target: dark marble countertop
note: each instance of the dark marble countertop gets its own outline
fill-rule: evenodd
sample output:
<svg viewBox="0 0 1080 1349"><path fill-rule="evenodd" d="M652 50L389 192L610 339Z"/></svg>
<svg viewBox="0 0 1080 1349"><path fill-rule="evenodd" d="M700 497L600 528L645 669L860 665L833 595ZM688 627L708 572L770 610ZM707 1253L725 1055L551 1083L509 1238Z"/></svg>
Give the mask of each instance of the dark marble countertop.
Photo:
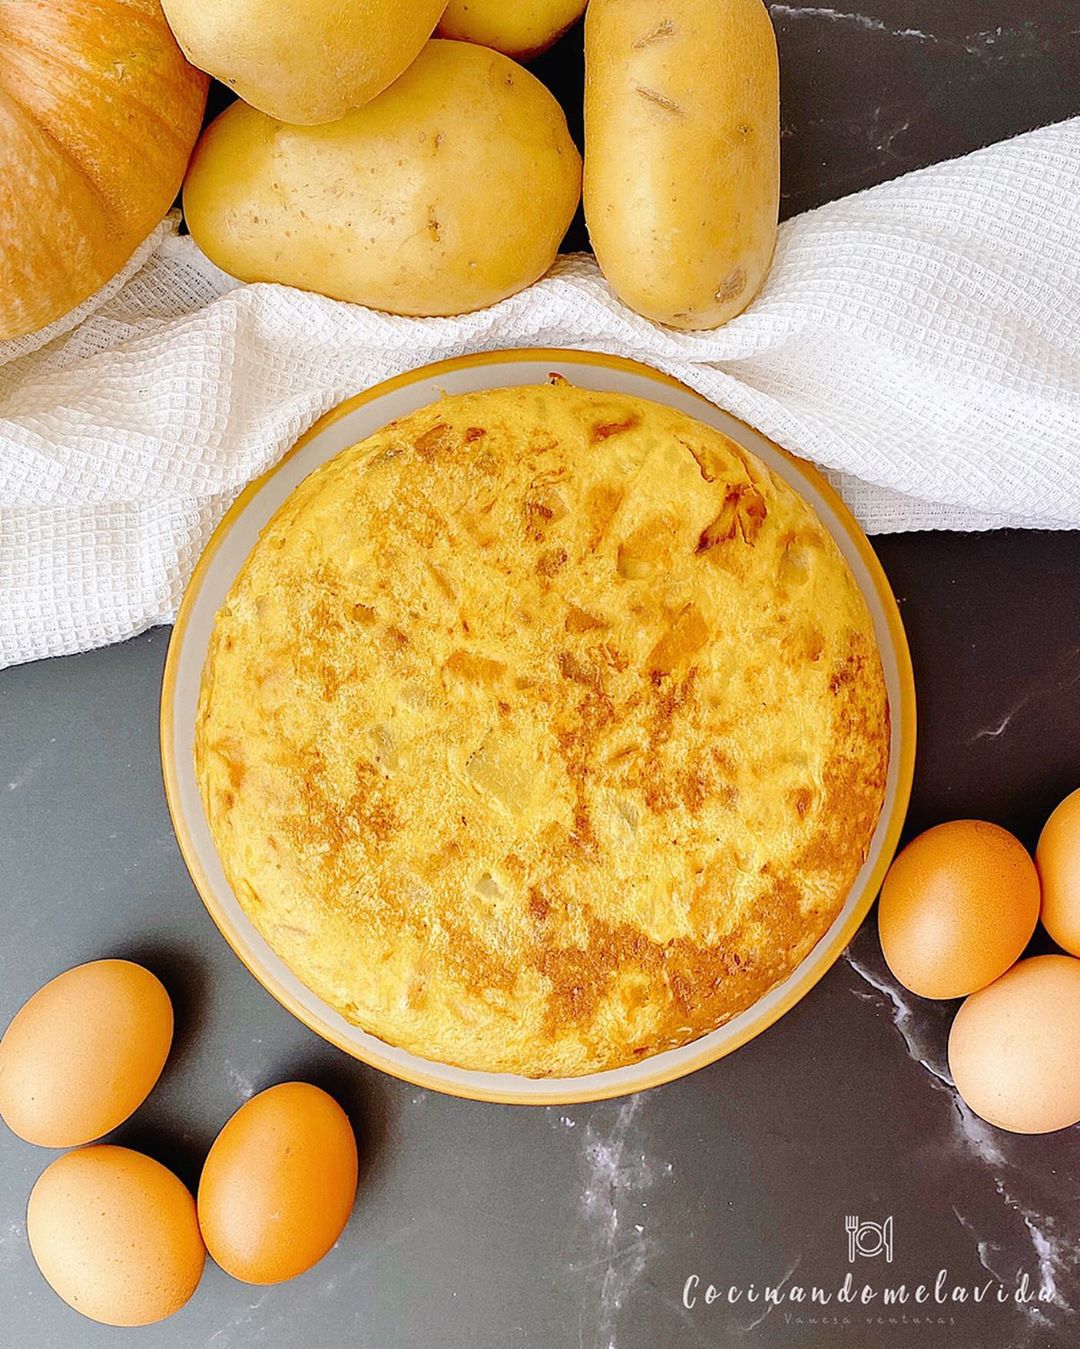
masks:
<svg viewBox="0 0 1080 1349"><path fill-rule="evenodd" d="M331 1049L289 1016L250 977L218 935L188 879L170 827L159 775L156 719L167 632L158 630L116 648L0 673L0 827L6 936L0 946L0 1024L47 978L67 966L108 954L141 959L164 978L177 1006L178 1042L161 1083L143 1110L115 1138L159 1156L192 1184L219 1125L252 1090L297 1075L327 1086L351 1111L362 1149L361 1195L344 1238L322 1264L293 1284L263 1290L234 1283L211 1265L193 1301L173 1320L141 1332L113 1332L77 1317L44 1286L25 1245L24 1200L49 1154L0 1135L0 1344L16 1349L106 1345L392 1349L658 1349L658 1345L881 1349L912 1345L1047 1349L1080 1344L1080 1128L1044 1138L1016 1138L985 1127L960 1105L944 1069L950 1005L927 1004L900 991L884 969L872 919L824 980L776 1026L729 1058L684 1080L623 1101L544 1110L458 1102L389 1079ZM945 818L974 815L1002 822L1031 846L1049 809L1080 780L1080 535L1005 533L978 536L908 535L876 540L909 628L920 700L920 744L909 833ZM1080 111L1080 7L1068 0L878 0L858 8L772 4L784 70L786 215L918 166ZM763 1304L764 1287L838 1289L848 1276L880 1292L870 1305ZM882 1307L880 1289L941 1279L944 1291L990 1286L985 1300ZM579 39L573 34L537 65L573 108L580 79ZM846 1218L892 1224L893 1260L849 1258ZM1048 1302L997 1301L1024 1277ZM710 1282L723 1296L706 1305Z"/></svg>
<svg viewBox="0 0 1080 1349"><path fill-rule="evenodd" d="M918 168L956 156L1034 128L1080 114L1080 9L1075 0L839 0L831 5L768 3L778 40L782 99L782 216L787 217ZM581 39L575 31L531 66L562 100L574 135L581 144ZM567 248L587 248L587 238L580 216L567 239Z"/></svg>

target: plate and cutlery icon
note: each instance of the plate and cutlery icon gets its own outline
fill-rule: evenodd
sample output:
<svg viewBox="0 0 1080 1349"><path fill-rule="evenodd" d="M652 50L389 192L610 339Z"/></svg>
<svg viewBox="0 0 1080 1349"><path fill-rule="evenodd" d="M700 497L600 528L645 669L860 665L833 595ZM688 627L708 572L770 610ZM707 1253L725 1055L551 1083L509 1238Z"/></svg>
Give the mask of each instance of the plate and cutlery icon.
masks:
<svg viewBox="0 0 1080 1349"><path fill-rule="evenodd" d="M891 1215L882 1222L863 1221L856 1215L845 1215L845 1228L848 1239L848 1261L853 1264L858 1256L870 1258L883 1254L886 1262L891 1264L893 1257L893 1219Z"/></svg>

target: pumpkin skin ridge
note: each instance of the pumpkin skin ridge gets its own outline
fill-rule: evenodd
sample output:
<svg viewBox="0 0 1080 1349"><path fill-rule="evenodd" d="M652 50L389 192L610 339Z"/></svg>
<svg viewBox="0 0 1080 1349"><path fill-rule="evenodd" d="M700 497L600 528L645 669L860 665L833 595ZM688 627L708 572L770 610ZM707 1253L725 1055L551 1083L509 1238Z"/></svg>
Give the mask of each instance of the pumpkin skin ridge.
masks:
<svg viewBox="0 0 1080 1349"><path fill-rule="evenodd" d="M101 187L68 147L60 140L49 126L35 120L23 102L6 87L0 90L17 112L29 126L31 132L45 141L53 154L75 171L100 207L102 229L107 231L117 215L116 209ZM52 245L44 221L33 212L28 212L24 225L29 226L40 243L40 247L54 264L53 269L57 277L64 277L70 257L61 249ZM113 254L116 258L114 275L124 267L139 246L138 242L127 252Z"/></svg>
<svg viewBox="0 0 1080 1349"><path fill-rule="evenodd" d="M5 28L0 17L0 38L5 49L17 48L27 53L30 66L47 65L56 70L64 70L78 77L80 82L92 87L95 81L95 70L65 58L71 47L65 47L56 54L40 53L24 35ZM129 99L140 111L162 128L167 138L179 149L187 142L188 136L179 132L175 124L162 113L154 100L136 94ZM0 85L16 105L26 112L32 123L38 125L35 107L19 94L4 77L0 64ZM42 120L40 126L54 144L61 145L74 164L81 165L82 172L91 182L95 180L66 141ZM155 31L152 21L145 11L126 0L112 0L117 4L128 7L150 37ZM209 87L209 78L185 60L193 89L201 83ZM165 72L154 67L150 72L154 83L162 83ZM201 129L202 113L192 120L196 136ZM123 135L121 123L117 122L111 128L114 135ZM182 170L173 196L179 191L183 176Z"/></svg>
<svg viewBox="0 0 1080 1349"><path fill-rule="evenodd" d="M7 88L2 91L32 128L65 163L75 170L102 204L106 215L112 215L112 206L104 191L74 153L56 134L48 125L36 121L25 103Z"/></svg>
<svg viewBox="0 0 1080 1349"><path fill-rule="evenodd" d="M186 61L167 24L159 0L99 0L91 9L75 0L0 0L0 295L0 341L38 332L79 306L117 275L174 204L202 122L209 79Z"/></svg>
<svg viewBox="0 0 1080 1349"><path fill-rule="evenodd" d="M4 87L4 91L9 99L68 165L77 172L106 206L106 215L113 216L117 214L116 200L110 197L89 167L83 162L76 149L60 137L53 127L34 116L34 109L8 87ZM176 129L166 121L152 104L140 101L138 105L146 114L166 132L167 137L179 151L185 142L176 135ZM139 148L135 141L127 139L122 130L114 127L114 137L129 145L134 154ZM182 171L178 176L172 196L176 196L182 185L184 175Z"/></svg>
<svg viewBox="0 0 1080 1349"><path fill-rule="evenodd" d="M163 115L154 101L136 96L130 100L144 113L158 124L173 143L180 147L188 138L179 134L176 126ZM34 108L22 98L0 77L0 86L4 87L10 98L33 117ZM54 57L51 61L53 66L79 72L91 83L92 73L81 67ZM0 39L8 49L18 46L32 55L34 50L28 43L17 40L12 41L0 34ZM197 123L201 130L201 115ZM192 71L197 74L202 74L193 67ZM115 134L119 123L112 128ZM209 85L209 76L205 82Z"/></svg>
<svg viewBox="0 0 1080 1349"><path fill-rule="evenodd" d="M64 255L59 248L53 246L44 228L48 223L34 213L27 213L26 224L40 240L43 251L57 262L57 272L62 274L64 267L63 261ZM0 87L0 94L26 122L23 107L8 94L7 90ZM31 123L29 129L31 135L45 135L45 129ZM101 202L100 195L95 192Z"/></svg>

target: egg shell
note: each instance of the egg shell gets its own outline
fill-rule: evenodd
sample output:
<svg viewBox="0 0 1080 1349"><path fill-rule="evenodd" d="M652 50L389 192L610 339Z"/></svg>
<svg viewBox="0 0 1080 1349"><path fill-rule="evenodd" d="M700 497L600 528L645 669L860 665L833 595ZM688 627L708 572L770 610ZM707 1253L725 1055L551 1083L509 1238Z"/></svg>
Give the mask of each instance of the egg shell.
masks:
<svg viewBox="0 0 1080 1349"><path fill-rule="evenodd" d="M151 1158L129 1149L110 1145L95 1145L60 1156L43 1172L31 1192L27 1212L27 1233L32 1252L43 1277L64 1301L88 1318L113 1326L140 1326L159 1321L178 1311L191 1297L201 1278L205 1257L193 1196L172 1172Z"/></svg>
<svg viewBox="0 0 1080 1349"><path fill-rule="evenodd" d="M143 967L127 960L105 959L70 968L39 989L15 1015L0 1042L0 1115L13 1131L28 1142L47 1147L75 1147L99 1138L124 1122L146 1098L162 1072L173 1038L173 1008L161 981Z"/></svg>
<svg viewBox="0 0 1080 1349"><path fill-rule="evenodd" d="M1080 960L1064 955L1044 955L1023 960L989 986L968 997L957 1014L950 1034L948 1050L950 1070L961 1097L975 1113L995 1126L1017 1133L1032 1134L1057 1131L1080 1121Z"/></svg>
<svg viewBox="0 0 1080 1349"><path fill-rule="evenodd" d="M885 880L878 906L878 924L883 954L896 979L912 992L932 1000L964 997L998 978L1019 958L1031 937L1039 915L1040 887L1034 863L1022 844L1006 830L983 821L961 820L938 825L915 838L895 860Z"/></svg>
<svg viewBox="0 0 1080 1349"><path fill-rule="evenodd" d="M250 1099L230 1118L215 1141L205 1163L198 1194L199 1219L208 1251L221 1267L239 1280L262 1285L288 1280L308 1270L330 1250L344 1229L355 1199L358 1171L356 1140L349 1120L339 1105L327 1093L307 1083L293 1082L276 1085Z"/></svg>
<svg viewBox="0 0 1080 1349"><path fill-rule="evenodd" d="M1042 885L1042 902L1041 919L1049 935L1066 951L1080 958L1080 788L1062 801L1049 818L1040 837L1036 852L1036 863Z"/></svg>

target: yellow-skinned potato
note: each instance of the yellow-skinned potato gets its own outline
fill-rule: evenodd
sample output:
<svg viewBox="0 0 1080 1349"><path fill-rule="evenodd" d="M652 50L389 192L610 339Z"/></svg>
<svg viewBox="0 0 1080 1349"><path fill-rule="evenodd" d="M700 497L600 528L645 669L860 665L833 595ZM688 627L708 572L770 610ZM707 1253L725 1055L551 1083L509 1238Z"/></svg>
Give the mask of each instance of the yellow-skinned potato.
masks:
<svg viewBox="0 0 1080 1349"><path fill-rule="evenodd" d="M242 280L282 283L404 315L451 315L488 306L530 285L550 267L580 198L581 162L558 103L536 77L503 55L473 44L437 40L430 42L407 72L376 100L336 122L320 127L288 126L237 102L208 127L197 147L184 188L184 210L191 234L215 264Z"/></svg>
<svg viewBox="0 0 1080 1349"><path fill-rule="evenodd" d="M585 214L597 261L615 292L632 308L653 320L681 329L708 329L730 320L749 304L765 279L775 245L779 198L779 76L775 37L763 0L591 0L585 20Z"/></svg>
<svg viewBox="0 0 1080 1349"><path fill-rule="evenodd" d="M406 69L431 36L447 0L366 0L343 4L341 0L162 0L163 9L178 41L190 61L236 91L243 100L271 116L287 122L308 125L329 122L373 99Z"/></svg>
<svg viewBox="0 0 1080 1349"><path fill-rule="evenodd" d="M528 59L546 50L579 18L585 8L586 0L449 0L438 30L439 36L469 41L490 47L521 60Z"/></svg>

